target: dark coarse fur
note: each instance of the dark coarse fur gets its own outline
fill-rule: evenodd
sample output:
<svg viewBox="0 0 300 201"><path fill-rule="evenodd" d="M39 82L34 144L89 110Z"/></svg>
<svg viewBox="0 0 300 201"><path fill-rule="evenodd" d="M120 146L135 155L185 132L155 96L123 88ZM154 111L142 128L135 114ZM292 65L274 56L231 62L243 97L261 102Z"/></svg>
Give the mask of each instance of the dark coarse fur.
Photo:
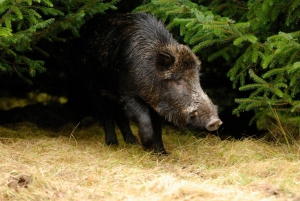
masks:
<svg viewBox="0 0 300 201"><path fill-rule="evenodd" d="M130 130L128 121L125 115L137 124L142 145L147 149L159 152L166 153L163 145L161 133L161 117L181 127L189 126L199 128L206 128L210 130L216 130L222 123L217 116L217 110L200 86L199 75L200 62L187 46L178 44L166 29L163 24L150 15L143 13L106 16L89 22L83 29L82 37L84 42L79 46L83 51L81 58L81 68L87 88L91 93L91 98L96 105L102 105L107 118L104 124L107 144L118 144L114 130L114 122L116 121L121 130L125 140L132 143L138 142Z"/></svg>

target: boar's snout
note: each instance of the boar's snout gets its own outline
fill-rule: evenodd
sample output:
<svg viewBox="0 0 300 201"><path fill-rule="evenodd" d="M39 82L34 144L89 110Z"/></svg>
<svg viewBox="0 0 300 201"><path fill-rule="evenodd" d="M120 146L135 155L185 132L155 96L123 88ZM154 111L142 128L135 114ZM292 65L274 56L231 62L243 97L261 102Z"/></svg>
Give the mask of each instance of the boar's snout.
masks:
<svg viewBox="0 0 300 201"><path fill-rule="evenodd" d="M210 120L206 126L206 129L209 131L214 131L218 129L222 124L223 122L219 119L214 119Z"/></svg>
<svg viewBox="0 0 300 201"><path fill-rule="evenodd" d="M216 116L214 115L210 116L207 120L207 117L199 115L199 112L195 111L191 113L188 124L188 127L195 128L205 128L209 131L213 131L218 130L218 128L224 123Z"/></svg>

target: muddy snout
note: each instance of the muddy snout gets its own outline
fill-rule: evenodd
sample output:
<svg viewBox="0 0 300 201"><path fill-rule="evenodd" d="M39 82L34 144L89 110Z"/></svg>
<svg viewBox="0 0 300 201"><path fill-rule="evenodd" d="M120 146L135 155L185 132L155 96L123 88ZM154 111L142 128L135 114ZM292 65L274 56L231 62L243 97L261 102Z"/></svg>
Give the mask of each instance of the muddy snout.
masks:
<svg viewBox="0 0 300 201"><path fill-rule="evenodd" d="M210 120L206 126L206 129L209 131L214 131L218 129L223 123L220 119L213 119L211 120Z"/></svg>

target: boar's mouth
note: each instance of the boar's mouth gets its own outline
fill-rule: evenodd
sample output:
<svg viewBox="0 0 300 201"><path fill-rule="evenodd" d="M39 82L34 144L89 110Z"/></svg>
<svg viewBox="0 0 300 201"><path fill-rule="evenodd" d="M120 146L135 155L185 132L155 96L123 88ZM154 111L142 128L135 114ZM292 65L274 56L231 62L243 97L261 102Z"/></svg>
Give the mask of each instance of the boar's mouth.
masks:
<svg viewBox="0 0 300 201"><path fill-rule="evenodd" d="M206 126L206 129L209 131L213 131L218 130L218 129L223 123L220 119L216 119L214 118L215 119L211 119Z"/></svg>
<svg viewBox="0 0 300 201"><path fill-rule="evenodd" d="M175 126L183 128L186 127L188 121L188 117L187 117L181 113L180 113L175 109L169 108L162 105L159 105L156 109L156 110L160 116L164 117L165 120L174 124Z"/></svg>

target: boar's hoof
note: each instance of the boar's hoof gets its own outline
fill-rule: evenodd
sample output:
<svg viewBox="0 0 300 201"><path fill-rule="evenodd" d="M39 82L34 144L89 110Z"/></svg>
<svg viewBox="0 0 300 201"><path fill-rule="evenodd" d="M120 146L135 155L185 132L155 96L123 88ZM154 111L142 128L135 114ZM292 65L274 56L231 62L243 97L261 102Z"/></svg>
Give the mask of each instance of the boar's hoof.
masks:
<svg viewBox="0 0 300 201"><path fill-rule="evenodd" d="M152 153L156 155L168 156L169 155L167 151L165 150L157 151L159 150L152 150L153 152Z"/></svg>
<svg viewBox="0 0 300 201"><path fill-rule="evenodd" d="M168 156L169 155L167 151L165 150L163 150L159 152L156 152L157 155L161 155Z"/></svg>
<svg viewBox="0 0 300 201"><path fill-rule="evenodd" d="M106 145L119 145L119 143L117 139L118 138L111 137L113 138L105 139Z"/></svg>
<svg viewBox="0 0 300 201"><path fill-rule="evenodd" d="M128 144L140 144L136 137L132 135L133 136L129 136L123 140Z"/></svg>
<svg viewBox="0 0 300 201"><path fill-rule="evenodd" d="M146 148L145 146L145 150L149 151L156 155L165 155L165 156L169 155L167 151L166 151L164 147L159 147L155 146L153 147L149 148L151 147Z"/></svg>
<svg viewBox="0 0 300 201"><path fill-rule="evenodd" d="M209 131L213 131L217 130L220 126L220 124L221 126L223 122L219 119L215 119L211 120L206 126L206 129Z"/></svg>

